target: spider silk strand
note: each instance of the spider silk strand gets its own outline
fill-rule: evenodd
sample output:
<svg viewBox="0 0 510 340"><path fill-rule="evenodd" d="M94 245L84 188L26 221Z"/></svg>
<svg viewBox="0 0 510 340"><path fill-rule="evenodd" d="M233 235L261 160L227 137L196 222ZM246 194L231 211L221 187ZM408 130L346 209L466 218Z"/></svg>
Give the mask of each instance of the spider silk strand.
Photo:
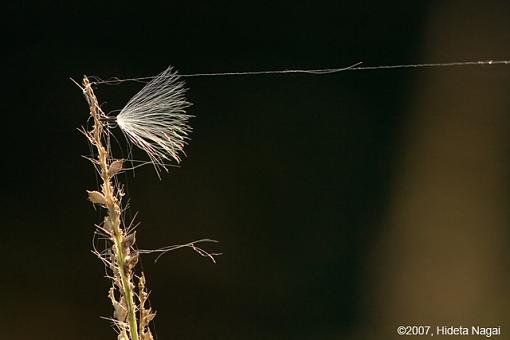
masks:
<svg viewBox="0 0 510 340"><path fill-rule="evenodd" d="M333 74L350 71L366 71L381 70L398 69L421 68L455 67L468 66L482 66L505 65L510 64L510 60L484 60L480 61L462 61L452 62L430 63L404 64L387 65L363 66L362 61L346 67L336 68L308 69L296 69L274 70L245 71L233 72L188 73L186 74L179 74L179 76L188 78L195 77L210 77L233 76L266 75L289 74L298 74L321 75ZM115 84L132 81L135 82L145 82L155 78L158 76L149 76L147 77L128 78L122 79L114 77L108 80L103 80L96 77L93 83L100 84Z"/></svg>

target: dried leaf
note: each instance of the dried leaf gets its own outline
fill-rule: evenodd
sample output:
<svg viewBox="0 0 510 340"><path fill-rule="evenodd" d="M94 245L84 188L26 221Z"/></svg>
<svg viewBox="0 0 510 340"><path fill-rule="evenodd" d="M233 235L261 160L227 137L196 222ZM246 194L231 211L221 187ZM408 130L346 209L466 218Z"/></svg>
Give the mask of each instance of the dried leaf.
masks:
<svg viewBox="0 0 510 340"><path fill-rule="evenodd" d="M121 159L117 160L116 160L111 163L108 172L109 176L112 177L116 175L122 170L123 164L123 160L119 160Z"/></svg>
<svg viewBox="0 0 510 340"><path fill-rule="evenodd" d="M145 320L146 324L150 323L155 317L156 316L156 312L151 312L149 308L149 312L145 317Z"/></svg>
<svg viewBox="0 0 510 340"><path fill-rule="evenodd" d="M118 335L118 340L129 340L129 338L127 332L124 330L122 330Z"/></svg>
<svg viewBox="0 0 510 340"><path fill-rule="evenodd" d="M150 331L142 333L141 338L143 340L154 340L154 339Z"/></svg>
<svg viewBox="0 0 510 340"><path fill-rule="evenodd" d="M136 240L135 235L136 232L134 232L130 234L126 236L125 236L123 241L122 244L124 248L129 248L133 246Z"/></svg>
<svg viewBox="0 0 510 340"><path fill-rule="evenodd" d="M122 322L126 321L127 317L127 310L125 306L122 297L119 303L115 298L114 293L114 287L110 288L108 296L110 299L114 308L114 316L118 321Z"/></svg>
<svg viewBox="0 0 510 340"><path fill-rule="evenodd" d="M97 204L106 205L107 202L105 196L101 193L97 191L89 191L87 189L88 196L88 198L92 203Z"/></svg>
<svg viewBox="0 0 510 340"><path fill-rule="evenodd" d="M134 253L128 256L126 260L127 271L131 270L134 266L135 267L139 260L139 254L136 252L134 252Z"/></svg>

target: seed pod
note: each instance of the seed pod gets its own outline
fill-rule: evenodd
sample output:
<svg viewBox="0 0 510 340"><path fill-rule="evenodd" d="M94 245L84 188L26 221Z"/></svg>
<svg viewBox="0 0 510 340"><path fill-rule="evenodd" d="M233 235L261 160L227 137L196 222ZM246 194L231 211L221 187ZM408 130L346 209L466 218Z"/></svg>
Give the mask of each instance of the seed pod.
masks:
<svg viewBox="0 0 510 340"><path fill-rule="evenodd" d="M124 249L125 249L129 248L133 246L136 240L135 235L136 232L134 232L123 238L122 245Z"/></svg>
<svg viewBox="0 0 510 340"><path fill-rule="evenodd" d="M129 336L127 335L127 331L123 329L122 329L117 338L119 340L129 340Z"/></svg>
<svg viewBox="0 0 510 340"><path fill-rule="evenodd" d="M114 292L114 288L112 286L109 291L108 297L109 297L114 307L114 315L118 321L125 321L127 318L127 310L123 303L122 299L122 297L120 302L116 300Z"/></svg>
<svg viewBox="0 0 510 340"><path fill-rule="evenodd" d="M103 194L97 191L89 191L87 190L88 195L88 199L94 204L106 205L107 202L106 199Z"/></svg>
<svg viewBox="0 0 510 340"><path fill-rule="evenodd" d="M125 263L125 269L128 273L132 268L134 268L138 262L139 258L139 256L138 252L135 251L126 258Z"/></svg>
<svg viewBox="0 0 510 340"><path fill-rule="evenodd" d="M108 175L111 177L115 176L116 175L122 170L123 164L123 160L119 159L120 160L116 160L111 163L108 171Z"/></svg>

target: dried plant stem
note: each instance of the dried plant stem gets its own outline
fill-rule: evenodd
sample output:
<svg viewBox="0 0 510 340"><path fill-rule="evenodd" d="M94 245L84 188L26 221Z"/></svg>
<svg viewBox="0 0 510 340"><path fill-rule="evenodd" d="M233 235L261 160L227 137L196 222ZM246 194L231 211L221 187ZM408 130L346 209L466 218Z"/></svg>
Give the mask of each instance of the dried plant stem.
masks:
<svg viewBox="0 0 510 340"><path fill-rule="evenodd" d="M88 158L96 168L102 182L99 191L88 191L89 201L106 209L106 214L102 223L96 226L99 233L111 242L111 246L103 252L93 251L111 271L112 286L107 294L114 308L114 318L111 319L118 331L118 340L154 340L148 325L156 315L151 308L147 307L149 294L146 288L146 282L144 274L135 275L134 270L140 254L157 253L164 254L171 250L188 247L215 262L214 256L221 254L208 252L196 245L205 242L217 242L209 239L203 239L181 245L166 247L154 250L139 250L134 248L135 240L135 232L128 226L123 226L122 211L122 199L124 195L122 188L115 176L122 170L123 161L112 157L110 145L110 123L114 121L133 142L147 152L157 172L159 168L166 169L164 160L180 160L178 153L182 151L188 132L192 130L187 124L188 115L184 114L184 108L189 105L184 98L184 86L177 75L169 68L156 79L145 86L126 106L117 117L107 116L101 109L88 78L84 76L82 90L89 105L93 125L89 130L82 129L83 133L97 152L97 158Z"/></svg>
<svg viewBox="0 0 510 340"><path fill-rule="evenodd" d="M83 89L90 108L90 113L94 121L93 130L85 132L89 140L97 150L97 158L94 162L102 180L101 192L89 192L89 199L94 203L102 205L107 210L102 229L109 237L113 244L112 249L112 255L110 259L106 259L113 271L114 286L109 294L115 309L116 324L120 331L119 339L140 340L137 316L137 306L135 302L135 289L132 270L138 258L138 254L132 247L134 240L128 240L129 236L121 226L121 207L120 202L123 192L112 184L112 179L115 174L111 170L113 162L108 146L104 144L107 139L108 130L104 126L106 117L100 108L88 78L84 76ZM120 299L116 299L114 294L115 286L119 288ZM141 310L145 310L142 304ZM129 339L125 333L129 333ZM145 312L151 314L150 310ZM143 285L140 289L144 290Z"/></svg>

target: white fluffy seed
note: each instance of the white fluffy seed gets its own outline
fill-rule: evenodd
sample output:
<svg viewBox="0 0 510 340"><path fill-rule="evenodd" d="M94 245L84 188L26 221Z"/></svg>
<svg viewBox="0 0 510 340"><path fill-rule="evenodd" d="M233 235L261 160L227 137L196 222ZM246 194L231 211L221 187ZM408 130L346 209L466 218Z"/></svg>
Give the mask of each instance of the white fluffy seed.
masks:
<svg viewBox="0 0 510 340"><path fill-rule="evenodd" d="M185 109L191 105L185 98L185 90L184 83L178 74L170 66L141 89L126 105L118 115L116 119L119 126L132 143L147 153L157 172L162 168L167 171L168 163L174 160L179 164L188 135L191 131L188 121L191 116L185 113Z"/></svg>

